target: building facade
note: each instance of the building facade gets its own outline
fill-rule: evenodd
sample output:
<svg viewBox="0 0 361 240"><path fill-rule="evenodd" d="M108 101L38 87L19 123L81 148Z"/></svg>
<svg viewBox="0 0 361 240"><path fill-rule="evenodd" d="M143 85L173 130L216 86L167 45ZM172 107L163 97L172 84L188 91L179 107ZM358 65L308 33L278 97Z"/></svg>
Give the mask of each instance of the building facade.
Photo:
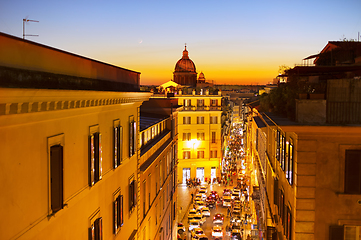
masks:
<svg viewBox="0 0 361 240"><path fill-rule="evenodd" d="M253 113L249 115L247 123L247 144L249 152L257 171L259 198L255 199L257 203L257 210L261 234L268 239L358 239L360 235L361 217L360 197L361 191L361 168L361 126L311 126L289 121L271 114L259 113L253 108Z"/></svg>
<svg viewBox="0 0 361 240"><path fill-rule="evenodd" d="M177 205L177 136L177 111L173 111L171 105L171 101L166 99L156 99L152 98L141 107L141 111L139 145L140 151L139 174L139 202L140 210L138 214L138 228L139 232L138 239L176 239L176 218L178 206ZM158 104L155 102L163 102Z"/></svg>
<svg viewBox="0 0 361 240"><path fill-rule="evenodd" d="M178 101L178 105L183 105L183 109L178 112L178 158L179 162L178 167L178 181L181 183L186 183L186 179L197 178L202 182L212 180L220 175L220 162L223 155L221 151L222 147L221 116L221 102L222 98L220 90L217 95L210 95L207 89L203 94L196 94L195 90L190 94L182 94L181 90L177 96Z"/></svg>
<svg viewBox="0 0 361 240"><path fill-rule="evenodd" d="M3 196L0 200L3 217L0 226L0 239L137 239L144 236L140 229L142 219L140 215L144 209L140 205L143 200L141 196L141 167L148 156L142 154L139 142L140 126L140 105L151 97L151 93L139 92L139 73L97 61L50 47L4 34L0 34L0 133L2 137L0 141L0 164L2 168L2 183L0 188ZM174 150L173 141L171 147L167 145L164 164L168 167L168 154ZM168 170L162 183L172 189ZM167 219L170 210L164 210L160 215L159 224L163 224L160 218ZM157 194L167 198L169 192ZM155 190L150 197L155 198ZM168 133L163 139L170 138Z"/></svg>

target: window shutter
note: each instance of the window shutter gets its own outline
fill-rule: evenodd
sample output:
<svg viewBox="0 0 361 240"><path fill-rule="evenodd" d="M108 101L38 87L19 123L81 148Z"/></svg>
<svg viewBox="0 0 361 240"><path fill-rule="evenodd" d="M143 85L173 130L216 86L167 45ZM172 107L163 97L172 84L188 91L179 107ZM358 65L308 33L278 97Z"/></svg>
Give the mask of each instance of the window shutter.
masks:
<svg viewBox="0 0 361 240"><path fill-rule="evenodd" d="M123 221L123 195L120 195L119 198L119 209L118 213L119 215L118 217L119 221L119 225L122 226L124 222Z"/></svg>
<svg viewBox="0 0 361 240"><path fill-rule="evenodd" d="M116 200L114 201L113 202L113 233L116 234L117 232L117 225L118 227L117 222L118 222L117 217L118 216L117 209L117 200Z"/></svg>
<svg viewBox="0 0 361 240"><path fill-rule="evenodd" d="M356 194L360 194L361 192L361 150L346 150L345 163L345 193Z"/></svg>
<svg viewBox="0 0 361 240"><path fill-rule="evenodd" d="M99 137L99 133L94 133L94 182L95 182L99 181L100 171L99 167L100 163L100 148Z"/></svg>
<svg viewBox="0 0 361 240"><path fill-rule="evenodd" d="M329 229L329 240L343 240L344 238L344 230L343 226L330 226Z"/></svg>
<svg viewBox="0 0 361 240"><path fill-rule="evenodd" d="M51 209L54 214L56 212L63 208L63 147L60 145L55 145L50 148L50 168L51 174L50 172L51 178Z"/></svg>
<svg viewBox="0 0 361 240"><path fill-rule="evenodd" d="M89 186L92 186L94 183L94 175L95 169L94 160L95 156L94 151L94 136L93 134L89 136Z"/></svg>
<svg viewBox="0 0 361 240"><path fill-rule="evenodd" d="M102 179L102 137L101 133L98 133L98 166L97 164L98 172L98 180Z"/></svg>
<svg viewBox="0 0 361 240"><path fill-rule="evenodd" d="M93 225L89 228L88 229L88 235L89 235L88 239L91 240L95 240L95 238L94 225Z"/></svg>

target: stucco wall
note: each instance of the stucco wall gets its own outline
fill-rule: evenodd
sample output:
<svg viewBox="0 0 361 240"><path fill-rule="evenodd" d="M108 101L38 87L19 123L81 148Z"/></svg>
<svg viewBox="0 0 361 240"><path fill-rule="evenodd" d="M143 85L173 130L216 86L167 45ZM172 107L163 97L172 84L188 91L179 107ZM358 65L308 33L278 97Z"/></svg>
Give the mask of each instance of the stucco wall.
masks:
<svg viewBox="0 0 361 240"><path fill-rule="evenodd" d="M316 124L324 124L326 121L326 100L317 99L313 100L309 99L303 99L301 100L296 100L296 119L299 123Z"/></svg>

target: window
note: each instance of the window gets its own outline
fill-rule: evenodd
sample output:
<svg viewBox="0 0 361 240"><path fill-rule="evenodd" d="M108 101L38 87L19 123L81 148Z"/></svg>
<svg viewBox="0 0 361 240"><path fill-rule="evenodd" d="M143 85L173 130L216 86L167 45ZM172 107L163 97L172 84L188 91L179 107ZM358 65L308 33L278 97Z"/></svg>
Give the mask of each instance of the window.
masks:
<svg viewBox="0 0 361 240"><path fill-rule="evenodd" d="M146 213L146 189L147 191L146 185L146 181L143 181L143 218L145 217Z"/></svg>
<svg viewBox="0 0 361 240"><path fill-rule="evenodd" d="M115 200L113 202L113 217L114 229L114 234L117 234L124 222L123 213L123 195L119 195L119 192L116 196Z"/></svg>
<svg viewBox="0 0 361 240"><path fill-rule="evenodd" d="M210 116L210 124L217 124L218 122L217 123L218 117L216 116Z"/></svg>
<svg viewBox="0 0 361 240"><path fill-rule="evenodd" d="M158 185L159 171L158 165L156 165L155 169L156 167L155 173L156 171L155 182L155 196L157 196L158 190L159 192Z"/></svg>
<svg viewBox="0 0 361 240"><path fill-rule="evenodd" d="M361 194L361 150L346 150L345 155L345 193L352 194Z"/></svg>
<svg viewBox="0 0 361 240"><path fill-rule="evenodd" d="M280 163L282 170L285 170L285 137L282 135L281 134L280 141L280 152L281 156L280 157Z"/></svg>
<svg viewBox="0 0 361 240"><path fill-rule="evenodd" d="M191 124L191 117L183 117L183 124Z"/></svg>
<svg viewBox="0 0 361 240"><path fill-rule="evenodd" d="M200 158L204 158L204 151L197 151L197 158L199 159Z"/></svg>
<svg viewBox="0 0 361 240"><path fill-rule="evenodd" d="M63 147L60 145L55 145L50 147L50 181L51 187L50 185L51 191L51 209L52 213L54 213L62 209L63 207Z"/></svg>
<svg viewBox="0 0 361 240"><path fill-rule="evenodd" d="M183 104L186 108L187 107L191 106L191 99L185 99L183 100Z"/></svg>
<svg viewBox="0 0 361 240"><path fill-rule="evenodd" d="M211 150L210 153L210 158L217 158L217 150Z"/></svg>
<svg viewBox="0 0 361 240"><path fill-rule="evenodd" d="M183 151L183 159L190 159L190 151Z"/></svg>
<svg viewBox="0 0 361 240"><path fill-rule="evenodd" d="M114 157L113 167L116 168L121 165L122 159L122 154L123 136L123 129L118 123L117 125L113 127L113 159ZM144 136L143 134L142 136Z"/></svg>
<svg viewBox="0 0 361 240"><path fill-rule="evenodd" d="M287 207L285 207L285 225L284 229L286 238L287 240L291 240L292 234L292 214L290 209L287 205Z"/></svg>
<svg viewBox="0 0 361 240"><path fill-rule="evenodd" d="M286 170L285 168L286 177L290 185L294 184L293 183L293 154L294 156L293 144L287 142L286 146L287 146L286 164Z"/></svg>
<svg viewBox="0 0 361 240"><path fill-rule="evenodd" d="M203 107L204 105L204 99L197 99L197 107Z"/></svg>
<svg viewBox="0 0 361 240"><path fill-rule="evenodd" d="M279 193L280 194L279 199L279 206L278 204L279 210L279 215L282 223L284 223L284 204L285 200L284 197L284 193L281 189Z"/></svg>
<svg viewBox="0 0 361 240"><path fill-rule="evenodd" d="M102 234L102 218L100 217L95 220L89 229L89 240L101 240L103 239Z"/></svg>
<svg viewBox="0 0 361 240"><path fill-rule="evenodd" d="M278 131L276 131L276 144L275 142L276 148L276 158L279 162L280 158L280 132Z"/></svg>
<svg viewBox="0 0 361 240"><path fill-rule="evenodd" d="M347 240L360 240L361 238L361 226L344 225L344 239Z"/></svg>
<svg viewBox="0 0 361 240"><path fill-rule="evenodd" d="M155 225L157 225L158 221L157 222L158 218L158 214L157 216L158 208L158 204L156 204L155 207Z"/></svg>
<svg viewBox="0 0 361 240"><path fill-rule="evenodd" d="M218 103L217 99L211 99L211 104L210 102L211 106L217 106L217 101Z"/></svg>
<svg viewBox="0 0 361 240"><path fill-rule="evenodd" d="M212 132L211 135L211 141L212 143L216 143L216 132Z"/></svg>
<svg viewBox="0 0 361 240"><path fill-rule="evenodd" d="M90 135L89 140L89 152L90 150L89 157L89 185L92 186L97 182L102 179L102 150L101 139L101 135L99 132L95 132Z"/></svg>
<svg viewBox="0 0 361 240"><path fill-rule="evenodd" d="M197 133L197 140L205 140L205 133L203 132L199 132L201 133Z"/></svg>
<svg viewBox="0 0 361 240"><path fill-rule="evenodd" d="M183 133L183 141L190 141L191 139L191 133Z"/></svg>
<svg viewBox="0 0 361 240"><path fill-rule="evenodd" d="M202 116L197 116L197 124L204 124L204 117Z"/></svg>
<svg viewBox="0 0 361 240"><path fill-rule="evenodd" d="M278 186L278 178L274 178L274 185L273 183L274 187L274 193L273 191L274 195L274 199L273 200L274 204L278 206L279 202L278 198L279 200L278 191L279 191Z"/></svg>
<svg viewBox="0 0 361 240"><path fill-rule="evenodd" d="M135 154L136 148L136 123L134 119L134 116L130 116L129 119L129 157L133 156Z"/></svg>
<svg viewBox="0 0 361 240"><path fill-rule="evenodd" d="M136 187L135 180L132 180L129 185L129 210L131 213L134 209L136 205Z"/></svg>

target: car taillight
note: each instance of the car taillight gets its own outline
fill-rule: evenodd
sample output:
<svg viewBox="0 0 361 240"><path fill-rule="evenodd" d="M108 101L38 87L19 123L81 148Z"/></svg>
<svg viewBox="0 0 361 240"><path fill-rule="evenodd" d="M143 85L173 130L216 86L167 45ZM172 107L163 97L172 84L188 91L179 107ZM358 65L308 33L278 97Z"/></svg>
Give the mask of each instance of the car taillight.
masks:
<svg viewBox="0 0 361 240"><path fill-rule="evenodd" d="M224 219L222 216L222 221Z"/></svg>

